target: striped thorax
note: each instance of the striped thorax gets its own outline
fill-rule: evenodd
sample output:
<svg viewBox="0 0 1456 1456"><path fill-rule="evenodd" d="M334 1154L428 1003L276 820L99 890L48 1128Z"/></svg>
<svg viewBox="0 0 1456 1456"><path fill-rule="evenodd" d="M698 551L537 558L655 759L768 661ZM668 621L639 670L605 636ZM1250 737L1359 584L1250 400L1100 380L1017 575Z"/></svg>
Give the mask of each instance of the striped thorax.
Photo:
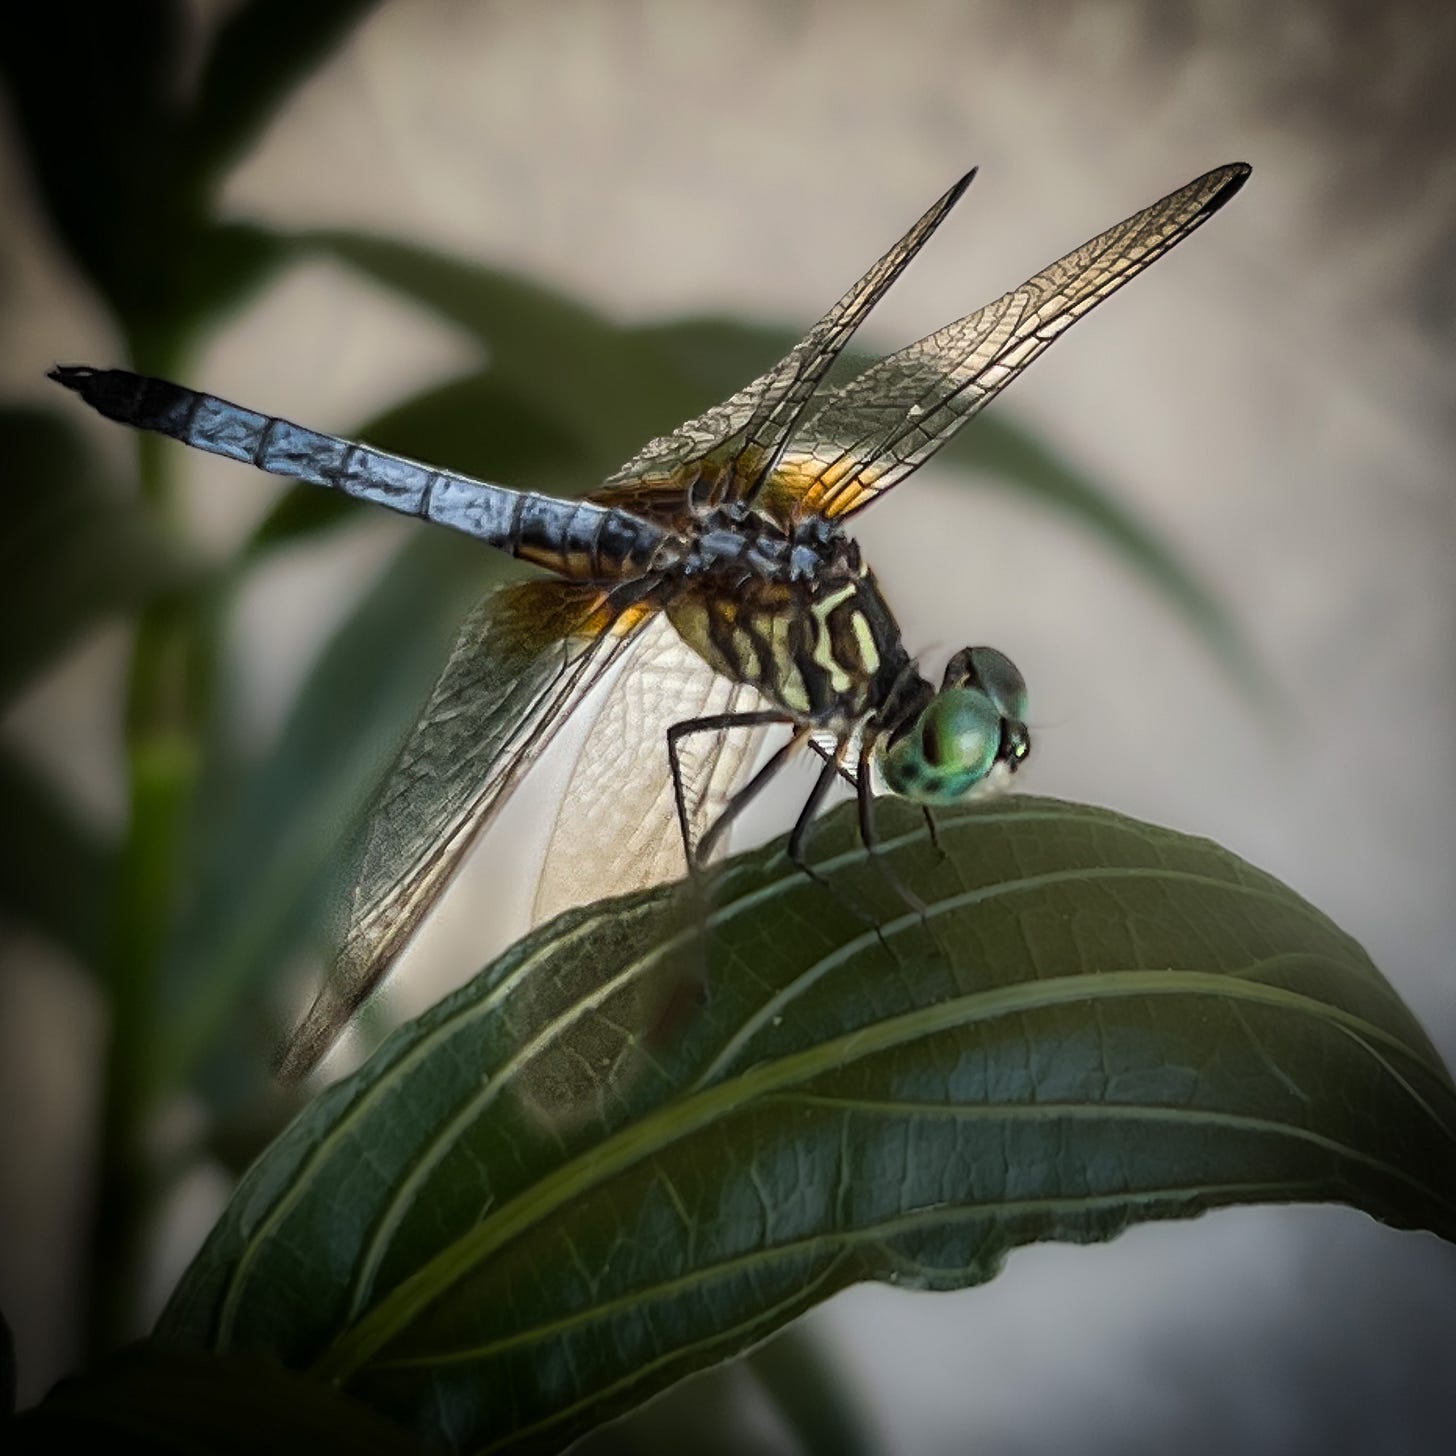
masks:
<svg viewBox="0 0 1456 1456"><path fill-rule="evenodd" d="M728 525L707 517L685 557L664 583L664 607L678 634L718 672L751 686L798 721L841 732L877 710L896 680L913 669L901 643L898 627L855 543L841 533L821 529L787 532L758 516Z"/></svg>

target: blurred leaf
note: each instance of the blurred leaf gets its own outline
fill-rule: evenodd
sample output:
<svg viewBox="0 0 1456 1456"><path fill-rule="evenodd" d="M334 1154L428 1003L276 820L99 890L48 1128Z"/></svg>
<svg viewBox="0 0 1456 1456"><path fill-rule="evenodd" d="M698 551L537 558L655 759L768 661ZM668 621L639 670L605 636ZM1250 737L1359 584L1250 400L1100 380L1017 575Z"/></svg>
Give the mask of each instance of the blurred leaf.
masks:
<svg viewBox="0 0 1456 1456"><path fill-rule="evenodd" d="M372 510L367 504L340 492L301 482L291 486L276 499L243 547L243 560L251 564L264 559L272 550L324 535L341 526L355 522Z"/></svg>
<svg viewBox="0 0 1456 1456"><path fill-rule="evenodd" d="M473 373L428 390L373 419L356 436L374 446L456 472L534 489L550 489L590 479L585 453L570 430L522 398L492 371ZM275 547L319 534L356 517L363 505L339 492L300 483L281 496L255 531L245 550L254 559Z"/></svg>
<svg viewBox="0 0 1456 1456"><path fill-rule="evenodd" d="M696 414L739 390L782 358L799 340L799 336L782 326L709 316L638 326L631 331L634 338L657 353L693 391L694 400L685 413ZM872 356L847 352L836 362L835 375L857 373L874 360Z"/></svg>
<svg viewBox="0 0 1456 1456"><path fill-rule="evenodd" d="M379 0L314 0L303 6L292 0L246 0L221 22L208 53L187 126L188 170L195 183L217 179L253 145L284 102Z"/></svg>
<svg viewBox="0 0 1456 1456"><path fill-rule="evenodd" d="M871 1456L880 1448L872 1436L869 1412L851 1384L848 1372L834 1360L824 1340L800 1323L791 1326L747 1355L747 1363L785 1426L793 1433L801 1456Z"/></svg>
<svg viewBox="0 0 1456 1456"><path fill-rule="evenodd" d="M359 234L323 231L294 235L295 247L325 252L443 316L478 338L488 349L491 368L524 400L579 438L587 461L581 489L589 488L627 458L648 437L670 427L695 408L696 395L654 348L639 348L632 332L616 327L585 306L523 277L473 264L406 243Z"/></svg>
<svg viewBox="0 0 1456 1456"><path fill-rule="evenodd" d="M216 322L249 301L256 292L291 256L269 230L242 223L203 223L191 230L174 258L171 269L171 308L186 319L188 328L194 330Z"/></svg>
<svg viewBox="0 0 1456 1456"><path fill-rule="evenodd" d="M1249 1202L1342 1200L1388 1223L1456 1237L1456 1089L1419 1026L1354 942L1293 892L1215 845L1084 806L1020 797L939 814L941 858L913 806L885 804L883 858L927 903L909 912L857 838L851 804L826 817L815 844L819 884L787 864L780 843L731 861L716 882L707 946L681 887L666 887L570 913L527 937L473 982L394 1035L356 1074L320 1095L248 1175L162 1317L165 1339L215 1351L261 1348L462 1449L552 1451L687 1374L745 1350L842 1286L872 1278L930 1290L966 1287L993 1277L1010 1249L1036 1240L1105 1241L1132 1223ZM707 949L713 998L669 1034L642 1034L645 1010L683 990L683 964Z"/></svg>
<svg viewBox="0 0 1456 1456"><path fill-rule="evenodd" d="M144 369L169 374L185 341L214 315L248 295L285 257L275 238L261 229L212 220L213 194L225 168L239 158L284 99L367 7L367 0L321 0L304 7L281 0L251 0L224 19L205 60L195 107L186 104L188 9L172 0L133 0L125 6L90 6L83 17L55 7L33 7L24 26L6 27L0 60L32 174L59 236L123 325L135 364Z"/></svg>
<svg viewBox="0 0 1456 1456"><path fill-rule="evenodd" d="M296 1090L280 1089L260 1063L256 1050L262 1036L247 1044L240 1037L221 1044L222 1057L237 1057L239 1065L226 1071L231 1083L219 1089L215 1084L215 1057L210 1053L201 1088L212 1115L208 1122L202 1151L235 1183L284 1130L299 1110L303 1099ZM276 1035L276 1026L268 1029Z"/></svg>
<svg viewBox="0 0 1456 1456"><path fill-rule="evenodd" d="M130 613L187 582L193 574L179 550L161 537L139 506L115 489L72 426L48 411L0 408L0 451L10 485L6 530L0 550L0 707L10 702L30 681L76 643L83 633L115 615Z"/></svg>
<svg viewBox="0 0 1456 1456"><path fill-rule="evenodd" d="M177 215L169 190L180 117L177 75L185 34L185 8L174 0L133 0L129 4L89 6L83 14L62 6L29 6L25 24L4 26L0 55L18 129L34 177L55 228L83 269L120 314L127 316L165 294L168 249L155 245L173 233ZM146 234L154 243L150 253L142 244Z"/></svg>
<svg viewBox="0 0 1456 1456"><path fill-rule="evenodd" d="M166 1024L158 1057L160 1090L170 1090L184 1080L216 1037L232 1026L240 1005L274 988L294 957L315 941L350 863L345 852L391 756L420 707L462 615L490 578L495 558L474 543L442 531L418 531L326 644L274 746L219 811L202 811L209 834L196 849L195 891L162 961Z"/></svg>
<svg viewBox="0 0 1456 1456"><path fill-rule="evenodd" d="M94 969L98 964L114 877L114 852L45 779L4 748L0 748L0 857L0 911L49 936L73 954L82 965Z"/></svg>
<svg viewBox="0 0 1456 1456"><path fill-rule="evenodd" d="M63 1382L37 1407L22 1415L9 1430L9 1452L22 1453L72 1450L202 1456L317 1456L321 1452L345 1451L363 1456L418 1456L435 1449L352 1399L255 1356L215 1357L173 1352L142 1344L120 1353L95 1374Z"/></svg>

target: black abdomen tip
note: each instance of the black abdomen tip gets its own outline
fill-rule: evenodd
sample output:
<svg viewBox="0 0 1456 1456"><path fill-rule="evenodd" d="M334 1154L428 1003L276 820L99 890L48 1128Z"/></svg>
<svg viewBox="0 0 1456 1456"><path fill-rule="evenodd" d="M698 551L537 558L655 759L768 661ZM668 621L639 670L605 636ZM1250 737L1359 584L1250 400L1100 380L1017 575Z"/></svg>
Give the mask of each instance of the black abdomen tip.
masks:
<svg viewBox="0 0 1456 1456"><path fill-rule="evenodd" d="M89 366L75 366L57 365L48 371L47 377L70 389L80 392L84 390L88 381L96 375L99 371Z"/></svg>
<svg viewBox="0 0 1456 1456"><path fill-rule="evenodd" d="M79 394L84 401L104 416L120 422L155 428L142 409L142 397L151 384L172 390L177 389L125 370L59 365L49 371L48 377Z"/></svg>

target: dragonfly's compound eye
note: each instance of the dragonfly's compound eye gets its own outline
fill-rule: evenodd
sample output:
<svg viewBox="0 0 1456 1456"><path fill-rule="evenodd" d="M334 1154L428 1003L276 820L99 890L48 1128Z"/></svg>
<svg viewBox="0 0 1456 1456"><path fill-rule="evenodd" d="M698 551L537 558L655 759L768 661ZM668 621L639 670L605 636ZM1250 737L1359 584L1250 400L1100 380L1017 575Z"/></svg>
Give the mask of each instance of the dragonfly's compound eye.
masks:
<svg viewBox="0 0 1456 1456"><path fill-rule="evenodd" d="M947 666L942 688L965 687L977 689L989 697L1004 717L1019 723L1025 720L1027 708L1027 687L1021 672L1005 654L990 646L976 646L964 649L953 656Z"/></svg>
<svg viewBox="0 0 1456 1456"><path fill-rule="evenodd" d="M916 726L887 751L883 766L884 781L893 792L925 804L950 804L960 799L988 776L997 761L1003 738L1003 718L996 705L984 692L964 687L943 688L925 708Z"/></svg>

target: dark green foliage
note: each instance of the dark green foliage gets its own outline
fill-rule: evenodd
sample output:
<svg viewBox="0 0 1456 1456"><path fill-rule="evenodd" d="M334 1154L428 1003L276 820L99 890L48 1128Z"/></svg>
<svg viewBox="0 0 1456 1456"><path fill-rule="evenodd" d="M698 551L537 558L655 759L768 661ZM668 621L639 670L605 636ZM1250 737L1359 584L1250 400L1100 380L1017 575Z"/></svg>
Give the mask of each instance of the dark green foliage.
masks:
<svg viewBox="0 0 1456 1456"><path fill-rule="evenodd" d="M838 1288L865 1278L939 1290L989 1279L1012 1247L1035 1240L1102 1241L1140 1220L1187 1216L1236 1202L1341 1200L1392 1224L1456 1236L1456 1091L1423 1033L1356 944L1293 892L1214 845L1083 806L1021 798L941 816L942 861L912 808L886 805L886 861L928 901L925 918L906 909L859 843L848 806L825 822L815 860L828 885L814 885L773 846L734 860L718 878L708 918L711 1000L654 1041L637 1033L692 975L700 926L678 886L574 912L528 937L466 987L395 1036L360 1072L318 1098L251 1172L163 1318L159 1337L193 1348L266 1351L322 1375L458 1449L550 1450L689 1373L753 1345Z"/></svg>

